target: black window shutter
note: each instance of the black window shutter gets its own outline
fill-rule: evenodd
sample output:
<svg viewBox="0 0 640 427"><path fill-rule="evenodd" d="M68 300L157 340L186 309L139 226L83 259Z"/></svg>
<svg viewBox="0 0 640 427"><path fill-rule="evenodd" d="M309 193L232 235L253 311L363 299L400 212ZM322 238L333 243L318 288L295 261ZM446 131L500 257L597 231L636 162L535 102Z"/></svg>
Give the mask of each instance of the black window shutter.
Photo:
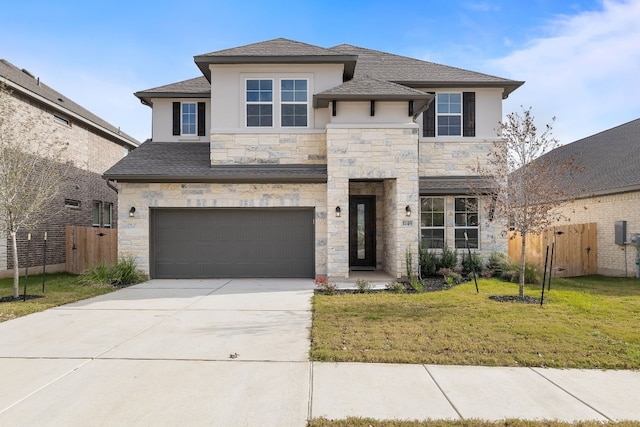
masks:
<svg viewBox="0 0 640 427"><path fill-rule="evenodd" d="M475 92L463 92L463 137L475 137Z"/></svg>
<svg viewBox="0 0 640 427"><path fill-rule="evenodd" d="M204 102L198 102L197 107L197 126L198 136L205 136L205 125L206 121L205 104Z"/></svg>
<svg viewBox="0 0 640 427"><path fill-rule="evenodd" d="M435 103L436 105L435 98L430 104L428 108L423 112L423 137L435 137Z"/></svg>
<svg viewBox="0 0 640 427"><path fill-rule="evenodd" d="M173 116L172 114L173 120L172 128L173 130L173 135L179 135L181 134L180 129L181 120L180 119L180 102L173 102Z"/></svg>

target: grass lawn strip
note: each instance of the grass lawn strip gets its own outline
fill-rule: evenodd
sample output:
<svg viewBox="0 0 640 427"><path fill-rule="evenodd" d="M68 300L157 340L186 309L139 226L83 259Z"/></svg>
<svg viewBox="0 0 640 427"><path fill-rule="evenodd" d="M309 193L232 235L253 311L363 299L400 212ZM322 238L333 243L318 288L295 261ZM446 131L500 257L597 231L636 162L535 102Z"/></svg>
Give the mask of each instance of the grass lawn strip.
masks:
<svg viewBox="0 0 640 427"><path fill-rule="evenodd" d="M584 421L572 423L559 422L555 421L530 421L514 419L509 419L504 421L494 422L470 419L471 420L456 420L449 421L445 420L427 421L382 421L366 418L350 418L342 420L328 420L324 418L319 418L309 421L308 427L573 427L596 427L600 426L619 427L636 427L640 426L640 422L630 421L626 421L602 423L595 421Z"/></svg>
<svg viewBox="0 0 640 427"><path fill-rule="evenodd" d="M551 291L545 293L544 306L490 300L489 295L517 295L517 285L494 280L479 280L479 295L473 283L462 284L446 291L417 294L364 294L314 295L311 359L317 361L446 364L464 365L618 369L640 369L640 280L590 276L579 278L554 280ZM526 295L540 297L540 287L527 287Z"/></svg>
<svg viewBox="0 0 640 427"><path fill-rule="evenodd" d="M66 273L45 275L45 294L42 293L42 275L29 276L27 287L27 294L28 298L26 302L21 299L9 302L0 302L0 322L42 311L47 309L114 291L114 287L102 286L90 286L78 284L77 276ZM13 281L11 277L6 279L0 279L0 298L13 296ZM20 294L22 298L24 287L24 277L20 277Z"/></svg>

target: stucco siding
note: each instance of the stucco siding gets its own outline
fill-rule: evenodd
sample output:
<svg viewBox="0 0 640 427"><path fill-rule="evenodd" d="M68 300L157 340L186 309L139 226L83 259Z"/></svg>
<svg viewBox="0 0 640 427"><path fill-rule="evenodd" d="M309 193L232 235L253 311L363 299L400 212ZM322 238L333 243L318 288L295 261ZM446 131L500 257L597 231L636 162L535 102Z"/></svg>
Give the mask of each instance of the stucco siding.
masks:
<svg viewBox="0 0 640 427"><path fill-rule="evenodd" d="M170 142L184 141L197 142L209 142L209 132L211 125L211 102L209 98L152 98L153 105L152 122L152 137L153 141ZM193 102L191 103L205 102L205 136L189 135L173 135L173 102Z"/></svg>

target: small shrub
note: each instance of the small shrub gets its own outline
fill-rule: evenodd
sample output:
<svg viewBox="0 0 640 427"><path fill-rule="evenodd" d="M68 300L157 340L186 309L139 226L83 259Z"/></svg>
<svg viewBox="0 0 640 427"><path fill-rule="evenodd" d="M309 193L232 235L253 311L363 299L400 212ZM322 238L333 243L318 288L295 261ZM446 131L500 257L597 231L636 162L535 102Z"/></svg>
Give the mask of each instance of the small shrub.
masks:
<svg viewBox="0 0 640 427"><path fill-rule="evenodd" d="M389 282L385 287L387 291L394 293L401 293L405 292L406 289L404 284L397 282Z"/></svg>
<svg viewBox="0 0 640 427"><path fill-rule="evenodd" d="M487 264L487 268L491 275L495 277L502 278L504 272L509 270L511 262L506 254L502 252L492 252L489 257Z"/></svg>
<svg viewBox="0 0 640 427"><path fill-rule="evenodd" d="M371 290L371 286L369 282L363 279L357 279L356 282L356 286L359 292L362 293L367 293Z"/></svg>
<svg viewBox="0 0 640 427"><path fill-rule="evenodd" d="M329 281L326 277L322 276L318 276L315 280L315 284L317 289L321 292L326 295L334 295L337 290L337 285L333 282Z"/></svg>
<svg viewBox="0 0 640 427"><path fill-rule="evenodd" d="M421 281L414 277L414 278L411 279L410 285L413 290L419 293L425 292L424 291L424 285Z"/></svg>
<svg viewBox="0 0 640 427"><path fill-rule="evenodd" d="M462 274L467 276L471 276L473 271L475 271L475 273L478 277L480 275L483 269L483 264L482 257L477 253L471 253L471 256L467 253L462 252L461 267Z"/></svg>
<svg viewBox="0 0 640 427"><path fill-rule="evenodd" d="M148 280L148 276L137 268L136 262L134 256L124 256L114 266L106 266L103 262L93 268L86 271L79 276L79 283L91 286L104 286L123 287L143 282Z"/></svg>
<svg viewBox="0 0 640 427"><path fill-rule="evenodd" d="M456 268L457 264L457 254L455 250L451 250L446 246L444 246L440 255L438 265L438 269L446 268L452 270Z"/></svg>
<svg viewBox="0 0 640 427"><path fill-rule="evenodd" d="M500 270L496 270L495 276L502 280L517 283L519 282L520 267L518 263L509 262L507 265L503 266ZM537 267L533 264L527 262L525 265L525 284L536 284L540 282L540 276L538 272Z"/></svg>
<svg viewBox="0 0 640 427"><path fill-rule="evenodd" d="M442 275L448 288L458 284L462 283L462 276L458 273L451 269L447 268L442 268L438 270L438 274Z"/></svg>
<svg viewBox="0 0 640 427"><path fill-rule="evenodd" d="M434 252L426 248L421 247L419 252L419 256L420 272L422 277L427 277L435 275L438 269L438 255Z"/></svg>

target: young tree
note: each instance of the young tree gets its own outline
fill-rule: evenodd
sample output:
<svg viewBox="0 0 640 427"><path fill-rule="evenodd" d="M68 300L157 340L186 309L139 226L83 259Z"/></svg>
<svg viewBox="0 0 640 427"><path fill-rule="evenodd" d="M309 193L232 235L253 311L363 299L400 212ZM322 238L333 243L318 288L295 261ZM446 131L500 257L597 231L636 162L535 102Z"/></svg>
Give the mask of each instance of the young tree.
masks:
<svg viewBox="0 0 640 427"><path fill-rule="evenodd" d="M55 137L55 130L46 124L39 116L17 108L16 100L7 86L0 82L0 230L4 231L11 239L14 270L13 293L14 298L19 298L19 261L17 243L17 233L21 230L32 230L63 209L63 203L56 203L56 199L60 192L60 186L66 176L68 168L64 157L67 145Z"/></svg>
<svg viewBox="0 0 640 427"><path fill-rule="evenodd" d="M538 132L531 110L522 108L522 114L515 112L508 114L505 121L500 123L498 133L501 140L495 142L487 166L477 166L477 173L495 189L490 207L496 217L507 219L509 228L519 234L522 240L522 247L520 260L519 297L524 297L526 243L528 234L539 234L563 216L555 209L565 201L571 200L575 190L571 176L581 170L574 156L561 157L551 151L559 146L559 142L551 135L555 116L542 132Z"/></svg>

